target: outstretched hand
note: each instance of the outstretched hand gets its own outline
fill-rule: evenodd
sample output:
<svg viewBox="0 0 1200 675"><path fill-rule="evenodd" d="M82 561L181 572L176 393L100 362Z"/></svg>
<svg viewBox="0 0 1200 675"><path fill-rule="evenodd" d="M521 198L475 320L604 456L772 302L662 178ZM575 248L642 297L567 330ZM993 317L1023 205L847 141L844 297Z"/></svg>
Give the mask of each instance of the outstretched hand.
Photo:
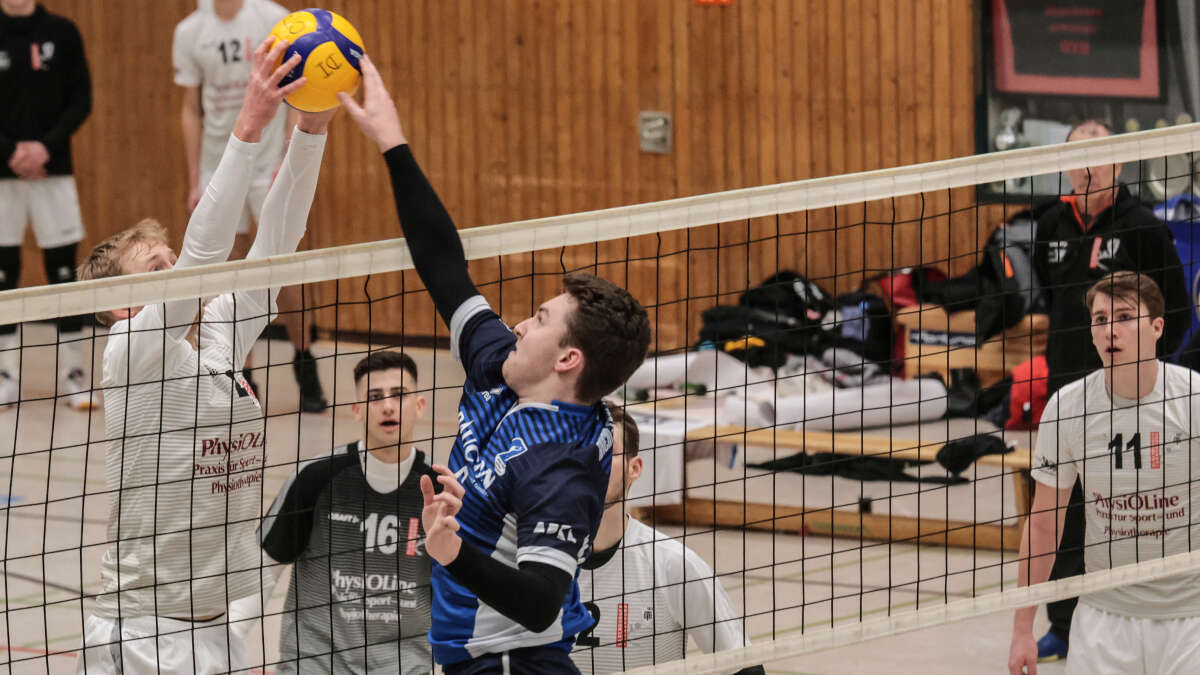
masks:
<svg viewBox="0 0 1200 675"><path fill-rule="evenodd" d="M368 57L364 55L360 62L363 79L363 104L359 105L353 98L345 93L339 93L338 98L364 134L376 142L381 152L407 143L399 119L394 102L387 90L378 71Z"/></svg>
<svg viewBox="0 0 1200 675"><path fill-rule="evenodd" d="M279 86L280 81L301 61L298 53L277 67L273 65L280 60L289 43L285 40L275 41L275 37L269 36L256 49L253 56L253 64L242 107L235 124L234 135L244 142L252 143L260 141L262 131L274 118L279 105L284 98L304 85L307 78L301 77L284 87Z"/></svg>
<svg viewBox="0 0 1200 675"><path fill-rule="evenodd" d="M453 562L457 557L461 548L462 542L457 533L460 528L456 516L461 508L465 490L451 471L444 465L436 464L431 467L439 474L437 480L444 487L440 493L435 494L432 480L427 475L421 477L420 483L423 499L422 523L425 531L426 543L426 550L433 559L444 566Z"/></svg>

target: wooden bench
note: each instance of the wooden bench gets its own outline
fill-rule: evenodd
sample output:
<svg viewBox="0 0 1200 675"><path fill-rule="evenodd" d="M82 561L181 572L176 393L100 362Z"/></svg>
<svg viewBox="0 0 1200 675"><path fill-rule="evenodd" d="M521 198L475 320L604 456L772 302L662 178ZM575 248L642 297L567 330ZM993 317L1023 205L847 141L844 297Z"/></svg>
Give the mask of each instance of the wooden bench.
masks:
<svg viewBox="0 0 1200 675"><path fill-rule="evenodd" d="M1044 352L1048 338L1049 318L1044 314L1025 315L1013 326L982 344L975 344L975 312L969 311L947 314L942 307L934 305L922 305L899 310L896 319L899 329L904 331L905 347L905 374L908 378L936 373L949 383L949 370L967 368L976 370L984 387L989 386L1004 378L1013 368Z"/></svg>
<svg viewBox="0 0 1200 675"><path fill-rule="evenodd" d="M1031 502L1031 484L1029 474L1031 455L1029 449L1018 447L1009 453L981 456L975 464L1000 468L1002 475L1011 475L1018 523L1012 525L870 513L829 507L816 509L747 501L700 499L684 495L683 503L639 508L639 516L665 522L856 537L877 540L999 550L1018 550L1021 530ZM686 435L689 443L712 442L716 446L762 447L785 451L888 458L932 462L944 442L920 442L859 433L779 430L770 429L750 430L735 425L694 429Z"/></svg>

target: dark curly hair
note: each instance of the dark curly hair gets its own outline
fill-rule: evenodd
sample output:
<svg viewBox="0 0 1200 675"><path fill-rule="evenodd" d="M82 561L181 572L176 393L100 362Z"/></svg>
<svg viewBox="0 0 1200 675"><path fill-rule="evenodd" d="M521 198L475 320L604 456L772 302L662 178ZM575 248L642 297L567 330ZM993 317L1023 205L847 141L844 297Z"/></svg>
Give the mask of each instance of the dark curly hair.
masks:
<svg viewBox="0 0 1200 675"><path fill-rule="evenodd" d="M577 395L584 403L593 403L619 388L641 364L646 356L650 340L650 325L646 311L628 291L607 280L589 274L576 272L566 275L563 280L563 290L575 300L576 307L567 321L567 330L562 346L578 347L584 353L584 366L577 385Z"/></svg>

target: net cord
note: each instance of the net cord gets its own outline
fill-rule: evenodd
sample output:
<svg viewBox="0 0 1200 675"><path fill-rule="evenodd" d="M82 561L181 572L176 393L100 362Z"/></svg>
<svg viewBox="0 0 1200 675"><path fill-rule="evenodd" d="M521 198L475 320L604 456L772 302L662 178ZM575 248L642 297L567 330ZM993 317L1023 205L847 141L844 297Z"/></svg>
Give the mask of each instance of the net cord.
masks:
<svg viewBox="0 0 1200 675"><path fill-rule="evenodd" d="M812 629L800 635L780 638L767 642L710 654L690 654L682 660L626 671L638 675L658 675L726 673L757 664L766 664L815 652L852 645L861 642L944 625L1002 611L1007 611L1115 588L1133 583L1144 583L1182 574L1200 573L1200 551L1193 551L1034 585L935 605L851 624ZM999 670L1005 664L996 664Z"/></svg>
<svg viewBox="0 0 1200 675"><path fill-rule="evenodd" d="M714 224L965 187L1092 166L1159 158L1200 150L1200 123L1196 123L1068 143L1020 149L879 170L769 185L614 208L465 229L460 232L467 258L472 260L619 239ZM397 238L270 257L66 284L11 290L0 293L0 314L8 324L216 295L405 270L414 266L403 238Z"/></svg>

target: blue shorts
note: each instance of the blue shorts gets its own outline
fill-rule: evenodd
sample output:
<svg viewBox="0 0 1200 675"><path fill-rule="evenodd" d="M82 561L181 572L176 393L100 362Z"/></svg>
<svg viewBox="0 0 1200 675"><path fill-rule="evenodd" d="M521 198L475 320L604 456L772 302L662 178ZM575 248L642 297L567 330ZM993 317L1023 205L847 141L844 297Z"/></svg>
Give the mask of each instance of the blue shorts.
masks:
<svg viewBox="0 0 1200 675"><path fill-rule="evenodd" d="M474 659L443 666L444 675L478 675L487 674L510 675L560 675L564 673L578 674L580 672L570 657L568 652L560 648L549 646L539 646L512 650L497 654L487 654Z"/></svg>

